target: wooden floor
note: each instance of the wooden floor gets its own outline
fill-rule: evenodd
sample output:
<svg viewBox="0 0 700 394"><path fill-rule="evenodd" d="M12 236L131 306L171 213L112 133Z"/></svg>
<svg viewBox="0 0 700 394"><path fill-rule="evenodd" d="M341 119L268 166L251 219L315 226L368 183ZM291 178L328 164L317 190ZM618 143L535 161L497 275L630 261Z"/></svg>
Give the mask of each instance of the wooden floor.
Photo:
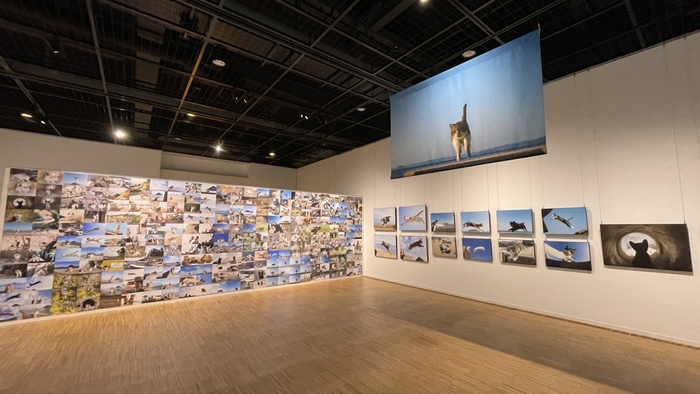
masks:
<svg viewBox="0 0 700 394"><path fill-rule="evenodd" d="M0 393L150 393L602 393L623 392L646 393L700 393L700 351L365 278L351 278L165 304L21 324L0 326Z"/></svg>

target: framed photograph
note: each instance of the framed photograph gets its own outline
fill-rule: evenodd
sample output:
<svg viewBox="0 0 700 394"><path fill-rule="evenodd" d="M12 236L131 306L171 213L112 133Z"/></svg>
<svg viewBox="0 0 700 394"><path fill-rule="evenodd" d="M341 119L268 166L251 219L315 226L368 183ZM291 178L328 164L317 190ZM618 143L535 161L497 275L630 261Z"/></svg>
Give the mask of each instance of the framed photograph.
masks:
<svg viewBox="0 0 700 394"><path fill-rule="evenodd" d="M589 242L554 241L548 240L544 242L545 260L547 267L592 271Z"/></svg>
<svg viewBox="0 0 700 394"><path fill-rule="evenodd" d="M399 207L399 229L402 231L427 231L426 210L426 205L420 205L416 206Z"/></svg>
<svg viewBox="0 0 700 394"><path fill-rule="evenodd" d="M498 240L499 247L499 254L501 263L527 265L536 266L535 247L534 240L522 240L500 239Z"/></svg>
<svg viewBox="0 0 700 394"><path fill-rule="evenodd" d="M455 216L453 212L446 212L442 213L430 213L431 223L431 231L434 233L455 234Z"/></svg>
<svg viewBox="0 0 700 394"><path fill-rule="evenodd" d="M588 227L586 209L585 207L574 207L570 208L542 208L542 217L543 233L550 235L588 235Z"/></svg>
<svg viewBox="0 0 700 394"><path fill-rule="evenodd" d="M470 211L466 212L460 212L460 219L461 229L462 233L490 233L490 218L489 211Z"/></svg>
<svg viewBox="0 0 700 394"><path fill-rule="evenodd" d="M392 259L397 259L397 254L396 235L374 235L374 253L376 257Z"/></svg>
<svg viewBox="0 0 700 394"><path fill-rule="evenodd" d="M373 217L374 231L396 231L397 227L396 220L396 207L390 207L388 208L375 208L374 211Z"/></svg>
<svg viewBox="0 0 700 394"><path fill-rule="evenodd" d="M437 257L448 258L457 258L457 254L456 237L432 237L431 240L433 256Z"/></svg>
<svg viewBox="0 0 700 394"><path fill-rule="evenodd" d="M498 232L506 234L510 233L515 234L523 234L532 235L534 231L532 212L529 208L524 210L501 210L497 211L497 216Z"/></svg>
<svg viewBox="0 0 700 394"><path fill-rule="evenodd" d="M427 263L428 261L428 252L427 248L428 244L426 236L402 236L400 238L400 256L401 260L420 262Z"/></svg>
<svg viewBox="0 0 700 394"><path fill-rule="evenodd" d="M490 262L493 260L491 239L481 237L477 238L465 237L462 240L462 251L464 260L486 261Z"/></svg>
<svg viewBox="0 0 700 394"><path fill-rule="evenodd" d="M693 272L687 224L601 224L601 231L604 265L612 267L621 267L672 271Z"/></svg>

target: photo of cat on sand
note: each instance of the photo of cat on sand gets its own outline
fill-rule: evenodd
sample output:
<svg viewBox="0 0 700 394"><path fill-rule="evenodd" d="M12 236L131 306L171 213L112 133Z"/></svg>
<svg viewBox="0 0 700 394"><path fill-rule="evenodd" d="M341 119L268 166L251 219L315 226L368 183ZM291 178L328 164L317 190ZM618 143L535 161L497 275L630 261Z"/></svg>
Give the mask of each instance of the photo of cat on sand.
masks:
<svg viewBox="0 0 700 394"><path fill-rule="evenodd" d="M649 224L627 225L601 224L601 233L604 264L608 266L674 271L693 272L692 265L688 230L686 224Z"/></svg>

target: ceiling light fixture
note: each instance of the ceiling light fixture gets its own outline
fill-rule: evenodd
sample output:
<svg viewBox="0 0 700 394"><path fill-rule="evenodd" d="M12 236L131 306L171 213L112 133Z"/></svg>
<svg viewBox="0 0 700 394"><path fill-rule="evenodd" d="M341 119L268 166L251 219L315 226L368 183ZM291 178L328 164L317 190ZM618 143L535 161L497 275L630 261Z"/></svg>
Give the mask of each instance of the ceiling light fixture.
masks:
<svg viewBox="0 0 700 394"><path fill-rule="evenodd" d="M217 145L215 148L217 152L220 152L222 149L221 145Z"/></svg>
<svg viewBox="0 0 700 394"><path fill-rule="evenodd" d="M33 116L29 113L23 112L22 114L21 112L21 117L28 118L33 118Z"/></svg>
<svg viewBox="0 0 700 394"><path fill-rule="evenodd" d="M307 120L310 118L306 115L304 115L304 119Z"/></svg>
<svg viewBox="0 0 700 394"><path fill-rule="evenodd" d="M39 122L43 125L44 125L47 123L43 120L42 120Z"/></svg>
<svg viewBox="0 0 700 394"><path fill-rule="evenodd" d="M269 155L270 157L274 157L275 156L275 152L270 152Z"/></svg>
<svg viewBox="0 0 700 394"><path fill-rule="evenodd" d="M467 50L461 55L465 58L470 58L476 55L476 52L473 50Z"/></svg>
<svg viewBox="0 0 700 394"><path fill-rule="evenodd" d="M214 59L213 61L212 59L212 64L219 67L223 67L227 64L222 60L218 59Z"/></svg>
<svg viewBox="0 0 700 394"><path fill-rule="evenodd" d="M126 135L124 131L120 130L116 130L115 132L115 136L118 138L124 138Z"/></svg>
<svg viewBox="0 0 700 394"><path fill-rule="evenodd" d="M181 141L182 139L179 137L178 137L173 138L177 141Z"/></svg>
<svg viewBox="0 0 700 394"><path fill-rule="evenodd" d="M193 113L187 113L186 115L191 118L195 117L195 114Z"/></svg>
<svg viewBox="0 0 700 394"><path fill-rule="evenodd" d="M248 103L247 99L244 98L243 100L246 105Z"/></svg>
<svg viewBox="0 0 700 394"><path fill-rule="evenodd" d="M366 108L362 107L357 108L357 111L360 112L365 112L366 110Z"/></svg>

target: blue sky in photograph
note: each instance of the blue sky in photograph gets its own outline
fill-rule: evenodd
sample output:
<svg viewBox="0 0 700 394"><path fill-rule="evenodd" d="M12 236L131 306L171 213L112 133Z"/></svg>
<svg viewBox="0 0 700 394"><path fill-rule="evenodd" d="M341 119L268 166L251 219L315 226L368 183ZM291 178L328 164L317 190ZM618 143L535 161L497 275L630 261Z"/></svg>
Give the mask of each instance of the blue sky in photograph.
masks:
<svg viewBox="0 0 700 394"><path fill-rule="evenodd" d="M487 233L490 232L490 226L489 211L472 211L468 212L460 212L460 221L459 225L462 229L463 232L483 232ZM477 224L481 223L483 226L480 231L472 227L467 228L461 227L467 222L472 222Z"/></svg>
<svg viewBox="0 0 700 394"><path fill-rule="evenodd" d="M546 224L548 230L547 234L564 234L568 235L573 234L582 229L587 229L588 225L587 222L586 207L576 207L574 208L555 208L545 216L543 214L543 220ZM573 228L570 228L560 221L552 218L552 214L556 214L567 220L568 219Z"/></svg>
<svg viewBox="0 0 700 394"><path fill-rule="evenodd" d="M86 186L88 181L88 174L66 172L65 174L64 172L64 177L63 181L64 185L71 185L76 183L80 185ZM77 182L76 180L77 177Z"/></svg>
<svg viewBox="0 0 700 394"><path fill-rule="evenodd" d="M524 223L528 230L526 233L533 233L532 211L528 209L529 210L499 210L497 213L497 220L498 232L507 233L510 228L510 221L514 221L518 223ZM513 233L524 233L522 230L519 230Z"/></svg>
<svg viewBox="0 0 700 394"><path fill-rule="evenodd" d="M428 241L426 236L400 236L400 249L403 250L406 255L422 258L424 261L428 261ZM415 248L409 251L408 248L411 244L419 240L419 238L423 240L423 248Z"/></svg>
<svg viewBox="0 0 700 394"><path fill-rule="evenodd" d="M397 219L399 226L400 230L407 231L426 231L427 227L426 220L426 207L423 205L416 206L399 207L399 216ZM411 222L404 224L404 217L411 217L417 214L422 211L421 216L424 222Z"/></svg>
<svg viewBox="0 0 700 394"><path fill-rule="evenodd" d="M452 212L443 212L441 213L431 213L430 216L430 221L431 223L435 221L435 220L439 220L441 224L449 224L454 225L454 213Z"/></svg>
<svg viewBox="0 0 700 394"><path fill-rule="evenodd" d="M392 96L391 103L392 170L402 167L412 168L419 164L433 163L451 158L455 161L455 152L451 142L449 125L461 120L463 104L468 103L467 118L471 131L473 156L505 145L518 144L545 138L543 84L538 30L530 33Z"/></svg>
<svg viewBox="0 0 700 394"><path fill-rule="evenodd" d="M473 260L492 261L492 253L491 238L462 238L462 246L465 247L469 246L471 251L472 258Z"/></svg>
<svg viewBox="0 0 700 394"><path fill-rule="evenodd" d="M573 260L576 262L588 262L591 260L590 255L590 250L588 242L547 241L545 241L545 253L547 250L547 245L561 252L564 250L567 245L571 248L576 249L576 251L573 256ZM560 260L562 259L547 255L548 258L555 260Z"/></svg>

